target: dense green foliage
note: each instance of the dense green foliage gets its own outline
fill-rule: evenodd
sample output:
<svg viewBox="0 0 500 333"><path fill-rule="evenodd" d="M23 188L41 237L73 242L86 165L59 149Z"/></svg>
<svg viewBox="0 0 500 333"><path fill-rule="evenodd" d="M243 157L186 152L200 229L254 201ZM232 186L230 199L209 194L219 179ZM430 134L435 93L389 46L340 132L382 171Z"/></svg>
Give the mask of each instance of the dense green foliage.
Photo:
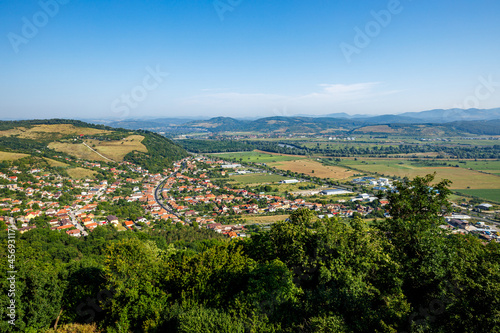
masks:
<svg viewBox="0 0 500 333"><path fill-rule="evenodd" d="M178 140L177 143L187 150L191 152L200 153L213 153L224 152L247 151L251 151L256 149L255 145L251 143L245 141L225 140L203 140L188 139L184 140Z"/></svg>
<svg viewBox="0 0 500 333"><path fill-rule="evenodd" d="M500 247L498 243L485 244L475 237L451 234L438 227L443 223L442 212L447 210L448 181L433 184L433 175L398 183L398 191L389 196L391 217L372 226L359 219L342 220L334 219L314 220L311 211L304 209L295 210L288 220L274 224L269 231L259 232L249 239L229 241L220 239L216 233L191 227L161 225L160 230L144 232L116 232L110 227L97 229L84 239L76 239L55 231L38 229L19 236L16 245L18 331L42 331L52 326L61 312L59 324L76 323L93 323L107 332L498 332L500 328ZM7 271L5 231L1 236L2 275ZM4 292L0 298L3 317L8 298ZM7 289L6 276L1 276L2 288ZM10 329L5 321L0 324L2 331Z"/></svg>

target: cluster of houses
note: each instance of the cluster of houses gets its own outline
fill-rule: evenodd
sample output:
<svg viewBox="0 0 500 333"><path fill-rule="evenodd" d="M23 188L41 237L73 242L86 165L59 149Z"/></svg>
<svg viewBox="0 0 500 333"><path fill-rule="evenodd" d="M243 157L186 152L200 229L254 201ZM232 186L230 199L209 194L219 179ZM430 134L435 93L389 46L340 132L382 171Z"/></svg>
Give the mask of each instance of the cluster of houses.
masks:
<svg viewBox="0 0 500 333"><path fill-rule="evenodd" d="M303 198L292 199L265 193L256 193L227 184L218 183L214 178L222 177L229 166L239 168L224 161L201 156L190 156L176 163L162 173L152 174L140 167L125 161L113 166L105 163L81 161L81 167L105 170L112 175L111 179L73 179L57 175L42 169L21 169L12 167L0 173L0 177L3 181L0 187L25 194L0 198L0 221L13 225L21 234L37 227L32 219L42 216L46 218L51 229L60 231L76 237L87 235L98 226L113 225L121 230L132 229L140 229L160 219L174 223L189 224L197 223L200 227L207 228L231 237L246 237L246 229L240 225L225 225L218 223L221 218L231 216L255 215L291 212L300 208L305 208L315 211L321 217L351 217L356 213L363 216L379 211L385 214L384 205L389 203L384 199L379 200L382 207L373 207L364 204L378 199L368 194L360 194L350 200L356 204L345 205L341 202L326 204L311 202ZM454 232L467 233L476 233L487 241L498 240L499 233L489 226L469 224L467 216L454 215L447 218L448 222L447 228L452 228ZM122 219L98 208L100 202L117 202L121 200L140 203L145 216L132 220ZM354 181L385 186L392 186L388 179L364 177ZM341 189L323 190L323 195L348 194L353 193ZM70 202L61 203L60 199L70 189L72 193ZM284 180L286 184L299 182L296 180ZM21 177L25 174L30 174L29 178ZM489 208L486 203L481 209Z"/></svg>
<svg viewBox="0 0 500 333"><path fill-rule="evenodd" d="M254 193L244 189L228 186L219 186L213 183L206 175L207 169L197 169L197 163L203 165L211 165L211 167L226 165L224 161L214 160L202 156L197 157L189 157L177 165L177 169L166 181L162 191L162 196L166 203L176 214L175 216L167 211L163 212L167 218L178 221L180 217L184 217L191 221L195 221L202 225L210 225L218 216L233 215L251 215L273 213L280 211L287 212L296 210L300 208L307 208L322 213L340 216L349 217L357 212L363 216L373 212L374 208L360 204L354 209L340 203L334 204L325 204L309 202L302 198L294 199L289 199L274 195L262 193ZM183 171L179 168L182 162L188 165ZM358 201L370 201L371 197L363 197ZM207 207L213 207L208 212Z"/></svg>
<svg viewBox="0 0 500 333"><path fill-rule="evenodd" d="M360 185L373 187L372 189L376 191L384 191L393 190L394 186L392 180L387 178L381 178L375 179L377 178L366 176L368 177L363 177L354 179L350 182L356 185Z"/></svg>
<svg viewBox="0 0 500 333"><path fill-rule="evenodd" d="M98 226L107 224L122 225L126 228L140 227L142 223L147 225L151 222L142 217L134 221L120 221L114 215L105 216L102 211L96 212L97 204L104 201L115 202L121 199L128 201L142 201L146 209L148 201L154 201L153 193L156 185L163 179L164 175L158 174L152 174L138 166L128 162L122 162L113 168L105 163L75 160L85 168L97 168L110 172L115 180L111 182L94 178L80 179L73 179L61 176L39 168L21 170L14 166L0 173L0 178L5 179L0 188L4 188L24 194L25 199L21 200L8 197L0 197L0 221L13 226L23 233L36 228L33 219L43 216L47 217L51 229L63 231L72 236L79 236L86 235ZM69 204L62 205L59 200L69 188L78 190L79 194L72 195L73 201ZM114 194L124 187L134 187L131 195L124 196ZM22 174L29 174L33 180L20 181ZM69 162L75 161L68 158L64 158Z"/></svg>

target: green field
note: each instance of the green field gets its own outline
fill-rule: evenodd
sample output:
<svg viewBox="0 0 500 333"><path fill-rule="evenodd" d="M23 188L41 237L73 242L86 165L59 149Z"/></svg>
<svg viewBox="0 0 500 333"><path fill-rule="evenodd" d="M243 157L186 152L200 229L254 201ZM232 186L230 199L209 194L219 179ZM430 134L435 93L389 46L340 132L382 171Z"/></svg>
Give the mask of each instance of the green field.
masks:
<svg viewBox="0 0 500 333"><path fill-rule="evenodd" d="M291 155L273 154L257 151L253 151L249 152L244 152L224 153L210 154L216 156L222 159L238 160L242 162L267 163L295 160L306 158L304 157L300 157Z"/></svg>
<svg viewBox="0 0 500 333"><path fill-rule="evenodd" d="M470 168L474 170L478 170L483 171L494 173L500 173L500 161L496 161L492 160L493 161L463 161L463 163L459 163L457 164L461 167L466 168Z"/></svg>
<svg viewBox="0 0 500 333"><path fill-rule="evenodd" d="M250 184L260 184L278 182L287 178L279 175L263 173L262 173L257 174L239 175L230 176L230 178L238 183L245 185Z"/></svg>
<svg viewBox="0 0 500 333"><path fill-rule="evenodd" d="M461 190L457 190L457 192L476 197L486 200L492 201L495 202L500 203L500 189L478 189L480 190L475 189L471 190L472 189L464 189L466 190L459 189Z"/></svg>

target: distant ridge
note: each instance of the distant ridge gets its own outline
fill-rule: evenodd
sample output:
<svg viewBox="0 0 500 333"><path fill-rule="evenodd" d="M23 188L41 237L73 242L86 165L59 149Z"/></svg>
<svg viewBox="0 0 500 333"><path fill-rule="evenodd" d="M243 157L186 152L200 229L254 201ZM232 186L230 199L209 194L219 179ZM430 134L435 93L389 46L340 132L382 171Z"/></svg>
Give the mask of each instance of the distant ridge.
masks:
<svg viewBox="0 0 500 333"><path fill-rule="evenodd" d="M442 123L460 121L487 120L500 119L500 108L490 109L458 109L438 109L426 111L418 112L409 112L397 115L399 116L408 117L421 120L421 121L435 123Z"/></svg>
<svg viewBox="0 0 500 333"><path fill-rule="evenodd" d="M371 115L361 115L363 114L350 115L346 113L333 113L322 115L308 115L300 114L292 116L293 117L331 118L354 119L363 119L373 123L380 121L391 121L395 123L406 123L410 121L414 122L417 120L424 123L442 123L458 121L487 120L500 119L500 108L488 109L478 109L474 108L468 109L462 109L455 108L451 109L437 109L415 112L407 112L399 114Z"/></svg>
<svg viewBox="0 0 500 333"><path fill-rule="evenodd" d="M300 133L317 133L337 129L344 131L355 131L366 126L386 125L394 127L398 125L405 125L409 132L416 133L411 129L412 125L424 125L429 128L440 129L430 132L434 133L496 135L500 135L500 129L495 127L500 121L500 108L486 110L478 109L440 109L417 112L409 112L393 115L388 114L375 116L363 115L349 115L345 113L332 113L327 115L315 116L306 115L265 117L253 120L228 117L216 117L209 119L201 119L195 120L171 118L145 119L134 119L115 121L91 121L95 123L103 123L109 126L136 130L145 129L172 135L192 132L197 130L207 132L242 131Z"/></svg>

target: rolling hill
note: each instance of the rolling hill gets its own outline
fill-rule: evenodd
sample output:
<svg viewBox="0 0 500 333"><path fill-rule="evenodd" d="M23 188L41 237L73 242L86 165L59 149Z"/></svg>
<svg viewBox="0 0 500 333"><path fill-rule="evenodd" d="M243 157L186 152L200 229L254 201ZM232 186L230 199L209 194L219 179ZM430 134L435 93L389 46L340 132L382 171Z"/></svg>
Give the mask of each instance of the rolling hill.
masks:
<svg viewBox="0 0 500 333"><path fill-rule="evenodd" d="M49 158L56 156L64 156L93 161L99 161L118 162L127 161L135 163L153 172L158 172L175 161L188 155L186 151L168 139L158 134L142 130L137 131L113 128L102 125L95 125L75 120L53 119L49 120L0 121L0 150L6 152L22 153Z"/></svg>
<svg viewBox="0 0 500 333"><path fill-rule="evenodd" d="M193 120L177 118L137 119L130 119L119 121L92 120L93 123L104 124L113 127L121 127L134 130L144 129L172 136L197 132L242 132L309 133L325 133L338 131L347 132L353 131L358 132L366 132L366 127L370 126L385 125L393 127L402 124L407 132L400 130L401 134L410 133L417 135L454 135L459 134L498 135L500 131L491 124L496 124L500 118L500 108L487 110L481 109L465 109L433 110L418 112L410 112L394 115L351 115L344 113L333 113L319 116L311 115L299 115L288 117L270 117L255 119L245 119L226 117Z"/></svg>
<svg viewBox="0 0 500 333"><path fill-rule="evenodd" d="M401 135L424 136L463 135L475 134L480 135L500 135L500 120L478 121L460 121L444 123L422 123L411 118L389 115L361 119L297 117L271 117L258 119L253 121L241 120L230 118L216 118L200 121L194 121L186 124L194 128L202 128L211 132L231 132L240 131L251 132L308 134L313 133L325 133L339 131L357 133L381 133L379 124L389 129L388 133L397 133ZM371 128L378 128L374 131L366 130Z"/></svg>

